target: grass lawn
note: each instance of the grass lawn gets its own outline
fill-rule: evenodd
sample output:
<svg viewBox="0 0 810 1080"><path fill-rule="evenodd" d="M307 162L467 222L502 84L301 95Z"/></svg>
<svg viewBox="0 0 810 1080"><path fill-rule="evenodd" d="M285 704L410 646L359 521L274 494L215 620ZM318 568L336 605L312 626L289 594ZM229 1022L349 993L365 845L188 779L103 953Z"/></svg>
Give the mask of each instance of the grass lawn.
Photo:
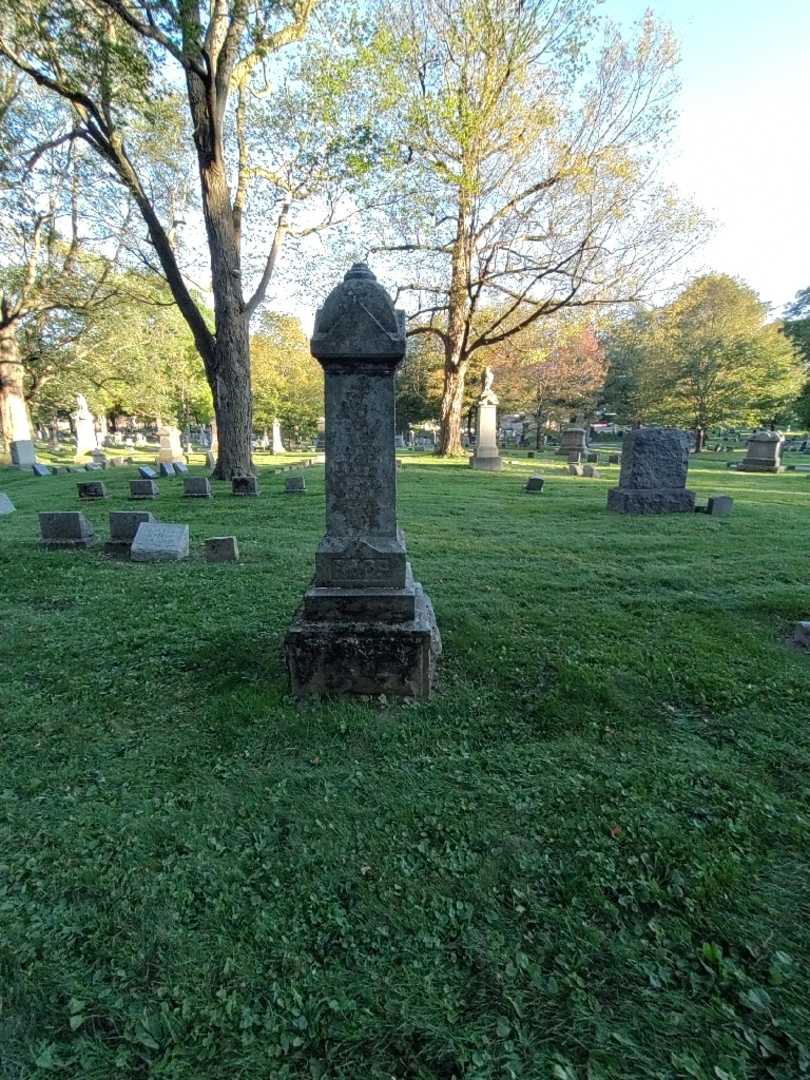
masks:
<svg viewBox="0 0 810 1080"><path fill-rule="evenodd" d="M607 514L605 497L619 470L604 467L602 480L572 479L551 455L491 475L409 454L400 477L400 512L415 572L434 602L444 642L440 690L428 705L330 702L297 707L288 695L280 643L307 584L323 522L323 468L307 469L305 496L282 495L283 479L264 472L260 499L232 498L220 482L211 501L180 498L181 481L162 480L159 502L130 505L125 496L135 468L107 471L108 502L79 504L75 474L44 479L0 469L0 484L19 508L0 523L0 1078L41 1077L285 1080L507 1080L511 1078L796 1078L810 1072L810 658L786 644L794 620L810 617L810 476L733 474L720 454L693 459L689 482L701 497L728 492L737 503L732 517L631 518ZM181 564L141 565L105 559L106 512L138 506L191 526L192 558ZM90 551L39 551L36 510L82 508L97 529ZM206 565L201 540L231 532L240 538L241 564ZM540 497L521 490L533 471L548 479Z"/></svg>

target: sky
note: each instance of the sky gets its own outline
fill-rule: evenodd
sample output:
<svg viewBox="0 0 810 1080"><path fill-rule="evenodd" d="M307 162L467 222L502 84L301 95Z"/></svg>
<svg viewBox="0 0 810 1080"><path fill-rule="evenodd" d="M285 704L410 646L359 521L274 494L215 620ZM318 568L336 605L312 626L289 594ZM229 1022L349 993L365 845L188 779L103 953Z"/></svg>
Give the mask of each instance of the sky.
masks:
<svg viewBox="0 0 810 1080"><path fill-rule="evenodd" d="M679 117L673 150L663 174L711 215L716 224L714 235L699 255L705 269L739 276L779 313L799 289L810 286L810 0L649 0L654 14L671 25L681 45ZM604 0L601 11L627 28L643 14L644 0Z"/></svg>

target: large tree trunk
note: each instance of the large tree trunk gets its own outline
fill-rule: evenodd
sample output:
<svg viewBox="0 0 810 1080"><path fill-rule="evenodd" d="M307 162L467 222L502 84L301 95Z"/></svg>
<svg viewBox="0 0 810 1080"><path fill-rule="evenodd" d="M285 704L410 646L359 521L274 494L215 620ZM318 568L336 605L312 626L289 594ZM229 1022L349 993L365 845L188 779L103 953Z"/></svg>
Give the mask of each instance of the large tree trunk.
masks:
<svg viewBox="0 0 810 1080"><path fill-rule="evenodd" d="M243 318L241 326L234 320L227 338L219 331L217 335L216 376L214 398L218 441L217 460L212 476L221 479L253 474L252 455L252 405L249 346L247 320Z"/></svg>
<svg viewBox="0 0 810 1080"><path fill-rule="evenodd" d="M6 326L0 330L0 426L7 452L12 441L33 440L30 419L24 393L24 371L19 355L18 343L12 326Z"/></svg>
<svg viewBox="0 0 810 1080"><path fill-rule="evenodd" d="M449 357L445 364L444 375L444 389L441 407L439 441L436 452L439 456L460 456L466 454L461 442L461 424L464 399L465 379L468 362L465 358L454 364Z"/></svg>

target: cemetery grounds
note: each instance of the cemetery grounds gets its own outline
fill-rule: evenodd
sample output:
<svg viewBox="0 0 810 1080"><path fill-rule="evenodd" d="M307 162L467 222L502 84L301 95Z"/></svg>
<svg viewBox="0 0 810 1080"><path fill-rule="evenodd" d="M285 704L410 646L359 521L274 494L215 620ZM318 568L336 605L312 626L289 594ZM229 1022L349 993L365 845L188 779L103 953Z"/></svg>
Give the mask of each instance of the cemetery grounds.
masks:
<svg viewBox="0 0 810 1080"><path fill-rule="evenodd" d="M439 691L429 704L339 701L298 707L289 696L280 643L312 573L314 551L323 529L323 468L306 469L306 494L289 496L261 453L259 499L232 498L227 484L214 482L214 500L182 499L182 480L161 480L160 500L133 505L125 497L136 468L107 470L108 500L80 505L74 475L40 478L0 469L0 483L18 509L0 520L0 1077L367 1080L690 1077L732 1080L810 1076L810 657L789 644L793 622L810 617L810 474L738 475L724 468L733 455L701 455L690 462L689 485L699 496L733 495L732 516L623 517L604 508L619 469L600 466L601 480L568 477L562 459L504 452L514 463L495 475L405 452L398 507L414 570L434 603L444 642ZM182 563L138 566L102 556L108 511L138 507L191 527L192 558ZM77 509L93 522L98 540L89 551L40 551L36 511ZM236 534L243 561L209 566L201 555L205 536ZM547 478L542 496L522 490L536 471Z"/></svg>

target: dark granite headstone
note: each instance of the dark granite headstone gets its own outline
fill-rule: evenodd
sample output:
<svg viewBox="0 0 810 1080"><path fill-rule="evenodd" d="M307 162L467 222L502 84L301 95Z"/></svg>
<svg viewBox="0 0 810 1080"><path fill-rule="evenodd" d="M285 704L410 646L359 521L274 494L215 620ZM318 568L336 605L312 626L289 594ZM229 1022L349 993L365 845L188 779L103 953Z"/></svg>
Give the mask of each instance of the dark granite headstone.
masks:
<svg viewBox="0 0 810 1080"><path fill-rule="evenodd" d="M608 492L608 509L620 513L646 514L694 511L695 493L686 489L689 452L689 438L686 433L675 429L651 427L630 431L624 436L619 486Z"/></svg>
<svg viewBox="0 0 810 1080"><path fill-rule="evenodd" d="M236 536L226 536L209 538L204 541L206 562L239 562L239 550Z"/></svg>
<svg viewBox="0 0 810 1080"><path fill-rule="evenodd" d="M210 481L207 477L193 477L189 476L184 478L184 496L196 498L213 498Z"/></svg>
<svg viewBox="0 0 810 1080"><path fill-rule="evenodd" d="M99 481L97 482L94 481L90 482L77 483L79 498L92 500L99 499L103 499L107 497L107 492L105 484Z"/></svg>
<svg viewBox="0 0 810 1080"><path fill-rule="evenodd" d="M145 499L156 499L159 495L159 486L155 480L147 479L130 481L130 499L136 500Z"/></svg>
<svg viewBox="0 0 810 1080"><path fill-rule="evenodd" d="M529 492L539 493L543 491L544 483L544 478L537 476L531 476L528 480L524 489Z"/></svg>
<svg viewBox="0 0 810 1080"><path fill-rule="evenodd" d="M161 462L159 465L159 475L162 477L175 477L176 473L173 464L168 462Z"/></svg>
<svg viewBox="0 0 810 1080"><path fill-rule="evenodd" d="M154 469L149 466L141 466L138 468L139 476L143 479L154 480L158 478L158 474Z"/></svg>
<svg viewBox="0 0 810 1080"><path fill-rule="evenodd" d="M49 548L64 547L86 547L92 542L93 534L92 527L81 512L39 512L39 518L41 541L42 545Z"/></svg>
<svg viewBox="0 0 810 1080"><path fill-rule="evenodd" d="M154 523L156 520L150 512L142 511L116 511L110 513L109 518L110 535L104 549L106 554L122 557L129 557L131 545L139 527L143 522Z"/></svg>
<svg viewBox="0 0 810 1080"><path fill-rule="evenodd" d="M232 494L238 496L259 496L259 485L256 476L237 476L232 479Z"/></svg>
<svg viewBox="0 0 810 1080"><path fill-rule="evenodd" d="M33 476L42 477L51 475L51 470L45 465L36 463L32 465Z"/></svg>

